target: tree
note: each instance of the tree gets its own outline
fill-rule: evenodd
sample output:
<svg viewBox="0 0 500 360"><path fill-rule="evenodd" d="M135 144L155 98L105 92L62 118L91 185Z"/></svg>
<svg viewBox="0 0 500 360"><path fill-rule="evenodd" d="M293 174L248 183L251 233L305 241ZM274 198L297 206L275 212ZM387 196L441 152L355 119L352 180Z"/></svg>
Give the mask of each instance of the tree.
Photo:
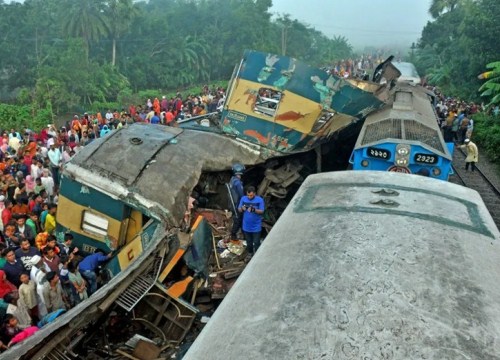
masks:
<svg viewBox="0 0 500 360"><path fill-rule="evenodd" d="M429 12L433 18L438 18L443 12L452 11L458 6L461 1L462 0L432 0L431 7L430 5Z"/></svg>
<svg viewBox="0 0 500 360"><path fill-rule="evenodd" d="M129 29L133 19L139 14L139 9L134 5L132 0L108 0L106 6L107 4L106 14L109 32L112 39L112 59L111 63L114 67L116 63L116 41Z"/></svg>
<svg viewBox="0 0 500 360"><path fill-rule="evenodd" d="M490 70L479 75L478 78L481 79L488 79L479 89L481 96L490 97L491 99L488 106L500 104L500 61L496 61L486 65L486 68Z"/></svg>
<svg viewBox="0 0 500 360"><path fill-rule="evenodd" d="M62 25L63 32L69 36L80 37L84 40L85 55L87 60L89 59L90 45L92 41L96 41L107 34L109 31L104 13L105 5L102 0L80 0L76 1L70 0L65 0L64 15Z"/></svg>

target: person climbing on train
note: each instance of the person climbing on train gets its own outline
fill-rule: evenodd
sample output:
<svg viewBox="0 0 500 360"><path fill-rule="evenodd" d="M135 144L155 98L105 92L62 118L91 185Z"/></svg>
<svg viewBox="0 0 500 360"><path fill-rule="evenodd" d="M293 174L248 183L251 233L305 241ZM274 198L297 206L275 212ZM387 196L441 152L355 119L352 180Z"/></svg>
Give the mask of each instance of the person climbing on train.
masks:
<svg viewBox="0 0 500 360"><path fill-rule="evenodd" d="M241 198L238 208L238 210L242 215L242 228L247 244L247 250L248 254L245 261L250 261L253 255L259 248L261 239L262 223L262 215L265 209L264 202L261 196L256 195L254 186L249 186L246 192L246 195Z"/></svg>
<svg viewBox="0 0 500 360"><path fill-rule="evenodd" d="M467 137L464 141L464 145L461 145L460 148L465 148L467 152L467 156L465 160L466 164L465 165L465 170L468 171L470 165L471 171L474 172L476 168L476 165L478 161L478 149L475 143L471 142Z"/></svg>
<svg viewBox="0 0 500 360"><path fill-rule="evenodd" d="M232 166L233 175L231 178L229 183L227 184L229 193L229 206L232 213L233 224L231 230L231 239L237 239L237 234L240 229L242 224L242 220L243 216L239 213L238 208L241 199L244 195L242 176L245 170L244 165L237 163Z"/></svg>

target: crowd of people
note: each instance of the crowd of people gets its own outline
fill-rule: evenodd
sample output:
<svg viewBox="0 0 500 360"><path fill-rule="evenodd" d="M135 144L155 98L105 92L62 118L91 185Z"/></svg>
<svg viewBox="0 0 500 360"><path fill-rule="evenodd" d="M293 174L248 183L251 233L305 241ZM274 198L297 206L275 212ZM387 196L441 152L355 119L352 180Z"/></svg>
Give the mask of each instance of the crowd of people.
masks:
<svg viewBox="0 0 500 360"><path fill-rule="evenodd" d="M440 126L443 131L444 142L454 142L467 152L465 170L474 172L476 168L475 166L479 159L479 154L478 149L475 143L471 141L474 127L474 123L473 116L480 111L485 111L484 106L450 97L446 97L435 88L431 88L437 96L436 112Z"/></svg>
<svg viewBox="0 0 500 360"><path fill-rule="evenodd" d="M70 233L62 234L56 232L56 219L60 174L64 165L82 148L98 138L107 136L111 131L135 122L145 122L176 126L177 121L215 111L224 99L224 89L205 86L199 96L190 95L183 99L180 93L168 100L164 95L161 101L156 97L152 102L149 98L143 105L130 105L128 111L108 111L104 113L76 115L62 127L51 124L39 132L35 132L28 128L21 130L0 131L2 142L0 151L0 351L5 349L33 334L40 328L67 310L79 304L98 289L98 269L113 255L99 252L87 254L72 245L73 237Z"/></svg>
<svg viewBox="0 0 500 360"><path fill-rule="evenodd" d="M389 55L385 56L384 53L379 51L373 54L364 54L356 58L343 59L335 63L327 68L327 72L341 77L351 77L366 78L368 73L370 73L380 64L385 61L388 56Z"/></svg>

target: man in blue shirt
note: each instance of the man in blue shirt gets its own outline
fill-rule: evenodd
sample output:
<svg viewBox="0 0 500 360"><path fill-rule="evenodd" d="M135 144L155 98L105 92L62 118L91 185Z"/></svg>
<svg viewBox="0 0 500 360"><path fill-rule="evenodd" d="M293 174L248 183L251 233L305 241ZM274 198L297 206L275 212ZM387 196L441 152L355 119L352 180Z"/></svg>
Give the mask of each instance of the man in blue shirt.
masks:
<svg viewBox="0 0 500 360"><path fill-rule="evenodd" d="M104 262L108 260L112 257L112 253L107 254L109 255L104 255L101 250L97 250L96 252L85 257L79 264L79 269L82 276L88 281L89 285L90 295L94 293L97 289L97 278L96 271L99 265Z"/></svg>
<svg viewBox="0 0 500 360"><path fill-rule="evenodd" d="M262 215L265 209L263 199L255 194L255 188L251 185L247 190L247 195L242 197L237 210L243 215L242 223L242 227L247 245L248 256L246 260L250 260L253 255L257 250L260 244L260 240L262 227Z"/></svg>
<svg viewBox="0 0 500 360"><path fill-rule="evenodd" d="M155 112L153 116L151 117L150 122L152 124L159 124L160 122L160 118L156 112Z"/></svg>

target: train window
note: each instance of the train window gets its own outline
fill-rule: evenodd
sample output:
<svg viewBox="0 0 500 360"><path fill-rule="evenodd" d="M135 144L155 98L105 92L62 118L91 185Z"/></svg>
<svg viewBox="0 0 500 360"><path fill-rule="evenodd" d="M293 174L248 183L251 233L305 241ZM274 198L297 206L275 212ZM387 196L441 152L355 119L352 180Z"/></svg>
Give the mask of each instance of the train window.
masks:
<svg viewBox="0 0 500 360"><path fill-rule="evenodd" d="M282 97L282 92L268 88L260 88L258 92L253 110L257 113L271 117L274 117L278 108L279 103Z"/></svg>
<svg viewBox="0 0 500 360"><path fill-rule="evenodd" d="M83 213L82 230L91 233L103 236L107 236L109 222L107 218L94 213L87 210L86 209Z"/></svg>
<svg viewBox="0 0 500 360"><path fill-rule="evenodd" d="M312 133L315 133L322 129L325 124L326 124L334 117L335 113L323 110L318 118L314 124L312 129Z"/></svg>

